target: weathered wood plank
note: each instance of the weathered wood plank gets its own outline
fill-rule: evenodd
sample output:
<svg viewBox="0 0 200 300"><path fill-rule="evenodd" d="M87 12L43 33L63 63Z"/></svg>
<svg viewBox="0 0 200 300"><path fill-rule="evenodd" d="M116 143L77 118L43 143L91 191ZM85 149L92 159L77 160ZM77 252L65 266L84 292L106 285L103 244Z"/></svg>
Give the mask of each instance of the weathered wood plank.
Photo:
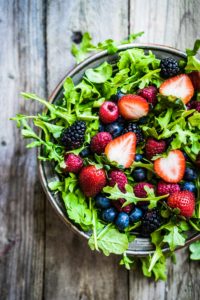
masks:
<svg viewBox="0 0 200 300"><path fill-rule="evenodd" d="M150 42L172 46L183 50L187 47L192 47L194 42L198 37L198 29L200 26L199 12L200 14L200 2L195 0L191 1L153 0L154 1L142 0L131 1L130 14L130 26L131 32L145 31L145 35L139 39L142 42ZM173 265L169 263L168 279L166 283L160 281L156 284L152 281L141 277L137 272L130 272L130 299L157 299L161 300L190 299L200 299L199 279L200 273L199 263L189 262L187 248L186 250L182 250L177 253L177 264Z"/></svg>
<svg viewBox="0 0 200 300"><path fill-rule="evenodd" d="M38 106L34 104L30 104L26 103L26 108L19 96L20 91L34 91L41 95L44 95L45 87L45 61L43 13L43 5L41 1L25 1L21 0L17 1L11 0L6 1L0 0L0 41L1 45L0 58L1 71L0 78L0 101L3 112L0 119L0 181L1 183L0 190L0 299L42 299L44 247L44 198L38 180L36 162L36 151L26 151L25 145L20 136L19 130L15 129L15 124L8 119L20 111L23 113L27 112L30 114L38 111Z"/></svg>
<svg viewBox="0 0 200 300"><path fill-rule="evenodd" d="M93 299L98 300L117 299L128 299L128 289L127 272L118 266L118 257L111 257L107 258L97 253L92 253L83 239L73 233L60 222L48 204L46 219L46 248L45 263L46 267L45 272L45 299L51 300L56 299ZM74 62L69 52L71 45L71 38L73 31L89 31L97 42L110 37L120 39L128 35L128 1L96 1L92 0L88 1L49 1L47 24L48 68L48 91L50 92L66 72L68 68Z"/></svg>

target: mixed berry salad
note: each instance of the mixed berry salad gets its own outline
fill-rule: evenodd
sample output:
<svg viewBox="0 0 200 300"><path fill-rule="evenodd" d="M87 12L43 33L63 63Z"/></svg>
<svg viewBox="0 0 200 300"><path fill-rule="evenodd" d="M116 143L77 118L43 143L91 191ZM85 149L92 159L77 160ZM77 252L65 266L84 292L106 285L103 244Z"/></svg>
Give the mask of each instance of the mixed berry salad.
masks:
<svg viewBox="0 0 200 300"><path fill-rule="evenodd" d="M75 86L71 77L65 80L63 86L63 96L55 103L50 103L33 94L23 93L24 99L32 99L40 102L48 108L48 112L33 116L17 115L14 119L22 129L22 135L26 138L34 138L33 142L27 145L28 148L42 146L42 154L38 159L51 162L59 180L49 183L49 188L54 192L59 194L65 206L68 218L81 229L90 234L89 245L92 249L100 250L106 255L112 253L124 255L120 263L129 269L133 261L126 254L129 243L137 237L148 238L155 247L154 254L140 259L144 275L148 276L155 275L156 279L165 279L166 257L172 256L175 249L185 244L188 231L200 232L200 84L200 63L195 57L199 44L198 40L193 50L187 50L187 58L178 60L170 55L160 59L151 51L135 48L118 52L118 61L111 65L106 61L94 69L87 69L81 81ZM31 117L35 126L42 129L43 134L39 137L27 123ZM162 249L167 244L170 250L166 255Z"/></svg>

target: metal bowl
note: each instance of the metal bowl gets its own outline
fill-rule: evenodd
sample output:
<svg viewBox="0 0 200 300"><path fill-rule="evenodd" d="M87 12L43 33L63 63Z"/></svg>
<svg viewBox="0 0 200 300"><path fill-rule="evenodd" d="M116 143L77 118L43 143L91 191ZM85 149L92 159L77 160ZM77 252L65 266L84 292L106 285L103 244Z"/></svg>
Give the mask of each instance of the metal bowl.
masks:
<svg viewBox="0 0 200 300"><path fill-rule="evenodd" d="M60 196L51 192L48 187L48 183L53 181L58 180L58 178L54 170L53 165L49 162L39 161L39 169L40 179L43 187L48 199L58 215L64 222L67 226L88 240L90 233L85 232L77 226L71 222L67 215L65 207L63 202ZM83 75L88 68L92 68L96 67L102 63L102 62L107 61L112 64L116 62L118 58L118 54L110 55L106 51L102 51L89 57L81 63L76 66L70 71L66 75L64 78L58 85L52 94L49 98L49 102L55 102L62 97L63 91L63 84L64 80L68 77L72 78L75 84L79 83ZM119 51L125 50L136 47L137 48L141 48L147 51L150 50L160 59L169 56L173 57L177 59L186 58L186 54L176 49L169 47L160 45L150 44L126 44L119 47ZM126 254L140 256L145 256L150 254L154 252L154 247L148 238L143 238L137 237L134 241L130 243ZM196 232L188 232L188 236L185 246L196 240L200 238L200 234ZM168 246L164 246L163 251L165 252L169 250ZM39 154L41 154L42 149L39 149ZM178 249L182 247L176 248Z"/></svg>

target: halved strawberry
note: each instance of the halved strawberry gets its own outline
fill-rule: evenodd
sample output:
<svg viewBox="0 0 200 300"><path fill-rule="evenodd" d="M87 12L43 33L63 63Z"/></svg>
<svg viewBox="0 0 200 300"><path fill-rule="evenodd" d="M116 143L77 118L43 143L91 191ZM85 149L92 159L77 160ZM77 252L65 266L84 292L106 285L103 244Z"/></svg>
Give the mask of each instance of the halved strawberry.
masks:
<svg viewBox="0 0 200 300"><path fill-rule="evenodd" d="M184 74L181 74L166 80L162 83L159 89L160 94L167 96L174 96L181 99L185 105L186 104L187 104L193 96L194 94L194 88L191 80L188 75Z"/></svg>
<svg viewBox="0 0 200 300"><path fill-rule="evenodd" d="M184 175L185 171L186 164L184 155L183 154L180 150L172 150L168 153L168 157L159 158L154 161L154 169L157 175L161 177L165 182L172 183L177 183L181 181Z"/></svg>
<svg viewBox="0 0 200 300"><path fill-rule="evenodd" d="M133 162L135 157L136 147L136 137L135 133L131 132L128 132L116 138L108 143L105 149L105 153L107 157L110 161L113 161L118 163L118 165L122 165L125 169L131 166Z"/></svg>
<svg viewBox="0 0 200 300"><path fill-rule="evenodd" d="M147 101L143 97L136 95L128 94L123 96L122 96L118 102L118 106L120 114L126 119L131 120L138 119L142 117L147 115L149 111L149 105Z"/></svg>

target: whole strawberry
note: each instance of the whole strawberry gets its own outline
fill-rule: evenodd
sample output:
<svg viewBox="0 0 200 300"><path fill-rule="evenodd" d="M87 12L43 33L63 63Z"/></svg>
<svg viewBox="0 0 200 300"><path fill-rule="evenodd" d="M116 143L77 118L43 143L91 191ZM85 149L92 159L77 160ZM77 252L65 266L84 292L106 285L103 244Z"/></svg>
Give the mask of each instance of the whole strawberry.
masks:
<svg viewBox="0 0 200 300"><path fill-rule="evenodd" d="M91 147L92 152L99 154L102 154L104 151L106 146L112 139L112 137L110 133L106 132L99 132L93 137L90 144L90 149Z"/></svg>
<svg viewBox="0 0 200 300"><path fill-rule="evenodd" d="M145 187L151 188L154 189L154 186L152 184L145 182L141 182L135 185L133 191L134 189L135 196L141 198L145 198L147 197L147 193L145 189Z"/></svg>
<svg viewBox="0 0 200 300"><path fill-rule="evenodd" d="M187 104L187 108L190 110L190 109L194 109L199 112L200 112L200 101L191 101Z"/></svg>
<svg viewBox="0 0 200 300"><path fill-rule="evenodd" d="M81 169L83 166L83 161L81 157L72 153L68 153L70 154L66 154L64 158L65 163L66 167L64 169L65 172L69 172L77 174Z"/></svg>
<svg viewBox="0 0 200 300"><path fill-rule="evenodd" d="M145 146L145 150L146 156L149 160L154 156L158 154L163 154L161 153L165 152L166 148L166 141L162 140L157 140L153 138L148 138Z"/></svg>
<svg viewBox="0 0 200 300"><path fill-rule="evenodd" d="M126 200L122 198L121 198L117 200L113 200L112 203L114 207L115 205L115 209L116 208L118 212L123 212L121 211L128 213L130 213L133 208L133 204L130 204L124 207L122 207L122 206Z"/></svg>
<svg viewBox="0 0 200 300"><path fill-rule="evenodd" d="M94 166L92 165L87 166L83 167L79 175L79 184L81 189L85 196L89 197L93 197L97 195L103 188L106 184L106 174L104 170L105 169L98 169Z"/></svg>
<svg viewBox="0 0 200 300"><path fill-rule="evenodd" d="M109 186L115 187L114 186L116 185L114 184L117 184L119 189L123 192L125 192L125 186L128 182L126 175L121 171L119 170L114 170L110 172L108 178L109 176Z"/></svg>
<svg viewBox="0 0 200 300"><path fill-rule="evenodd" d="M172 208L178 208L180 211L180 215L190 218L193 215L195 207L195 198L193 193L189 191L185 190L183 191L175 192L168 197L167 202L168 206Z"/></svg>
<svg viewBox="0 0 200 300"><path fill-rule="evenodd" d="M160 196L168 194L171 194L175 192L179 192L180 191L180 187L179 184L173 183L168 183L163 181L159 181L161 182L158 182L157 189L157 195Z"/></svg>
<svg viewBox="0 0 200 300"><path fill-rule="evenodd" d="M157 94L158 92L156 87L154 86L150 86L146 87L142 89L138 90L137 94L144 98L149 102L147 103L153 104L151 105L155 106L157 102Z"/></svg>
<svg viewBox="0 0 200 300"><path fill-rule="evenodd" d="M114 103L110 101L107 101L103 103L100 108L99 113L100 120L105 124L108 124L113 122L116 121L119 115L118 106Z"/></svg>

